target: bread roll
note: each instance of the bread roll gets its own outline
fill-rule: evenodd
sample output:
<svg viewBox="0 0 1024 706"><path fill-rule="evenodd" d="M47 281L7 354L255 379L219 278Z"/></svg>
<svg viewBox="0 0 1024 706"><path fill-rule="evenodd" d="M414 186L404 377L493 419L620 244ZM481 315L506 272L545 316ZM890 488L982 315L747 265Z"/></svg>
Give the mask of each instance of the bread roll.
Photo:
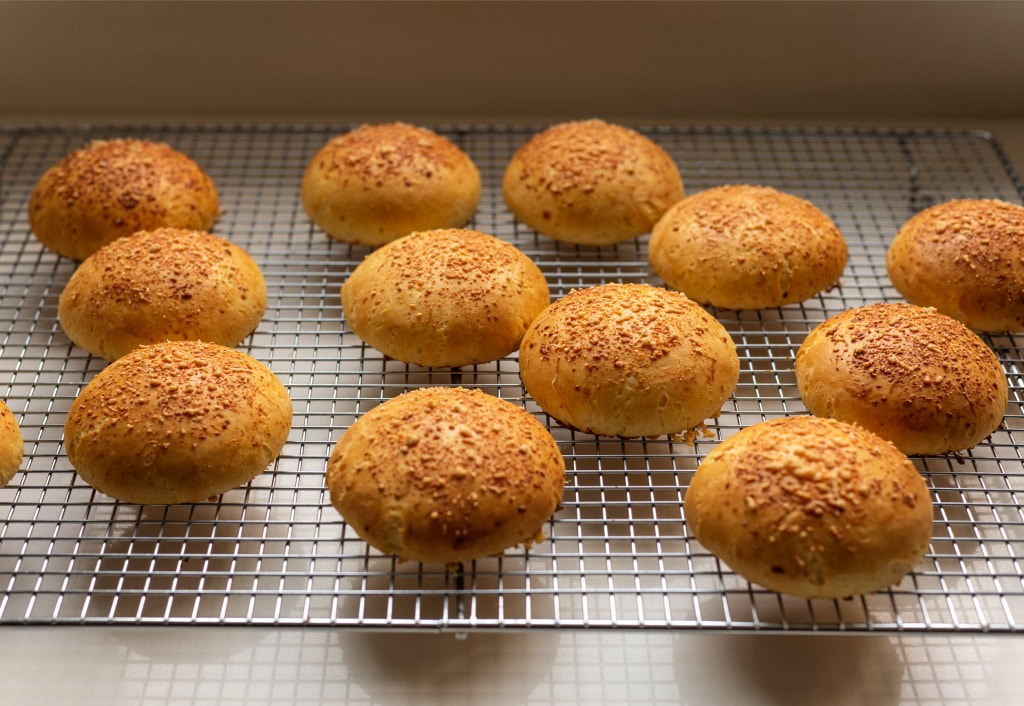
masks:
<svg viewBox="0 0 1024 706"><path fill-rule="evenodd" d="M684 497L684 519L696 539L740 576L767 589L804 598L843 598L877 591L899 582L921 560L929 546L934 515L927 485L910 461L891 444L861 428L833 420L801 416L758 423L735 434L713 449L699 466Z"/></svg>
<svg viewBox="0 0 1024 706"><path fill-rule="evenodd" d="M83 260L106 244L137 231L168 227L209 231L219 214L219 199L214 183L198 164L182 153L165 144L136 139L117 139L94 142L69 154L44 174L31 193L29 204L29 221L32 231L45 247L61 256Z"/></svg>
<svg viewBox="0 0 1024 706"><path fill-rule="evenodd" d="M340 438L328 462L326 478L332 504L359 536L382 552L418 562L457 563L499 553L514 546L542 540L542 528L558 507L564 487L565 462L548 430L522 408L482 392L458 388L421 388L384 402L359 418Z"/></svg>
<svg viewBox="0 0 1024 706"><path fill-rule="evenodd" d="M24 443L19 424L15 416L4 402L0 400L0 487L6 486L16 474L20 468L23 459L24 449Z"/></svg>
<svg viewBox="0 0 1024 706"><path fill-rule="evenodd" d="M710 189L687 197L672 207L654 227L649 244L649 259L653 269L671 288L681 291L694 301L724 309L745 310L772 308L803 301L836 284L847 263L847 247L843 236L831 220L809 201L766 187L740 185L728 185Z"/></svg>
<svg viewBox="0 0 1024 706"><path fill-rule="evenodd" d="M346 242L377 246L418 230L462 227L471 220L481 195L481 181L478 169L467 154L446 138L427 129L400 123L366 125L334 138L321 148L307 165L301 184L301 200L308 217L330 237Z"/></svg>
<svg viewBox="0 0 1024 706"><path fill-rule="evenodd" d="M170 340L202 340L235 347L257 327L267 307L267 295L263 275L254 260L238 246L206 232L176 229L161 229L139 232L108 244L86 259L72 275L60 297L58 311L61 326L72 341L89 352L113 361L140 346Z"/></svg>
<svg viewBox="0 0 1024 706"><path fill-rule="evenodd" d="M990 332L1024 332L1024 207L992 199L963 199L940 204L916 214L900 229L887 252L886 263L890 280L903 297L914 304L932 307L973 329Z"/></svg>
<svg viewBox="0 0 1024 706"><path fill-rule="evenodd" d="M941 454L971 448L999 427L1008 403L1008 382L996 356L977 335L956 321L931 309L901 303L863 305L832 317L812 330L798 350L795 365L798 387L805 406L813 414L857 424L892 442L906 454Z"/></svg>
<svg viewBox="0 0 1024 706"><path fill-rule="evenodd" d="M514 154L504 173L503 191L506 204L516 217L535 231L564 242L600 246L622 242L648 232L666 210L684 196L683 182L677 165L662 148L638 132L599 120L588 120L555 125L534 136Z"/></svg>
<svg viewBox="0 0 1024 706"><path fill-rule="evenodd" d="M698 305L679 293L644 285L610 283L572 292L540 313L524 336L519 353L520 376L527 391L545 412L568 427L597 435L628 437L648 437L679 434L702 425L707 418L717 416L725 400L731 395L738 381L739 363L735 345L725 328Z"/></svg>
<svg viewBox="0 0 1024 706"><path fill-rule="evenodd" d="M531 260L510 244L481 232L458 229L445 229L414 233L387 244L369 255L346 280L340 294L347 324L361 339L390 358L422 366L462 366L497 360L515 351L528 325L550 303L549 291L543 274Z"/></svg>
<svg viewBox="0 0 1024 706"><path fill-rule="evenodd" d="M125 502L167 504L203 501L250 481L268 467L281 451L291 428L292 405L285 387L268 368L244 353L214 343L190 341L176 341L140 347L107 366L81 391L69 410L63 433L69 461L81 477L98 491Z"/></svg>

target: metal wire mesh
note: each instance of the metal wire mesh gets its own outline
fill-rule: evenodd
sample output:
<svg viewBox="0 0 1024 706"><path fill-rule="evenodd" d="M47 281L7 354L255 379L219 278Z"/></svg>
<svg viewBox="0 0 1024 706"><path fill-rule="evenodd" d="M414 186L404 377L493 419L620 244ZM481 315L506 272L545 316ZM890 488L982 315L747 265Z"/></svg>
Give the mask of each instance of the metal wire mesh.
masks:
<svg viewBox="0 0 1024 706"><path fill-rule="evenodd" d="M689 193L724 183L761 183L807 198L829 214L847 238L850 256L841 286L799 305L758 312L714 312L737 341L741 362L740 384L707 438L691 446L666 439L626 440L598 438L560 428L527 398L518 378L516 357L458 370L420 368L386 360L347 330L340 307L339 286L369 250L332 241L308 222L299 202L299 185L306 163L326 140L351 126L169 126L35 127L0 130L0 394L17 416L27 445L23 470L0 494L0 624L208 624L374 626L463 630L510 627L618 627L746 629L1014 631L1024 629L1024 494L1021 339L1015 336L987 336L1010 378L1010 403L1004 429L961 456L915 459L934 493L937 520L929 553L912 574L891 590L843 601L799 600L765 591L736 576L691 538L680 505L692 473L708 450L735 430L764 419L804 411L794 382L793 357L808 330L836 312L873 301L898 300L883 267L886 244L906 219L922 208L951 198L981 196L1022 202L1024 187L997 144L986 134L952 131L639 127L677 159ZM213 502L163 507L126 505L97 493L77 478L61 447L64 416L78 392L106 363L77 349L62 332L56 317L57 299L75 264L45 251L30 233L26 217L29 193L40 175L65 154L93 138L132 136L162 140L195 158L217 182L224 212L214 231L244 247L261 265L268 284L269 308L263 323L241 348L269 366L288 387L295 406L294 428L282 455L268 472ZM357 417L380 402L417 386L468 385L523 405L550 427L568 462L563 506L546 528L549 541L455 568L399 562L368 548L332 509L324 489L325 464L336 440ZM543 269L555 298L575 288L611 281L657 283L646 261L647 237L603 250L559 244L516 223L501 199L500 178L511 154L539 127L434 125L468 152L480 168L484 193L472 226L514 243Z"/></svg>

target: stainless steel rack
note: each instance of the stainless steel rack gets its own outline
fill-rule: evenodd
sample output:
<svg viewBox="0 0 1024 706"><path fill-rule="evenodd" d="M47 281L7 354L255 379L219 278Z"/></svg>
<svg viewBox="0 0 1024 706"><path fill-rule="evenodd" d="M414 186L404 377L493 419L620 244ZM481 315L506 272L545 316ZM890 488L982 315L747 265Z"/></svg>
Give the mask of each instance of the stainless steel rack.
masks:
<svg viewBox="0 0 1024 706"><path fill-rule="evenodd" d="M0 494L0 624L348 626L456 630L557 627L687 628L749 630L1014 632L1024 629L1024 483L1021 336L987 336L1010 378L1010 402L1003 430L961 456L915 459L937 502L931 551L911 575L893 589L845 601L799 600L768 592L737 577L692 539L680 506L690 478L703 456L721 439L757 420L803 412L793 373L793 356L809 329L836 312L865 303L900 299L887 280L883 253L897 228L918 209L954 197L984 196L1022 202L1024 186L998 145L983 132L638 126L678 160L689 193L724 183L762 183L808 198L831 216L848 239L850 258L841 286L799 305L758 312L713 312L735 337L741 357L741 382L708 437L690 446L665 439L625 440L598 438L562 429L539 410L520 386L515 357L459 370L419 368L385 360L347 330L340 307L339 286L369 250L332 241L308 222L299 202L299 184L306 162L325 141L352 126L165 126L107 125L0 129L0 395L17 415L27 445L23 469ZM166 141L199 161L218 184L224 212L214 231L246 248L263 267L271 302L265 320L241 348L269 366L288 387L295 406L294 428L282 455L267 473L212 503L163 507L126 505L97 493L77 478L62 449L63 416L80 389L106 364L72 345L56 321L57 299L75 264L45 251L30 233L26 215L30 190L46 168L91 139L130 135ZM569 472L562 507L547 527L549 541L457 567L403 564L367 548L332 509L322 485L326 460L339 436L358 416L382 401L416 386L469 385L523 405L549 425L566 458ZM539 126L436 125L474 158L484 178L483 197L472 227L511 241L540 265L555 296L604 281L657 282L646 263L646 237L604 250L562 245L526 229L504 208L499 181L509 157Z"/></svg>

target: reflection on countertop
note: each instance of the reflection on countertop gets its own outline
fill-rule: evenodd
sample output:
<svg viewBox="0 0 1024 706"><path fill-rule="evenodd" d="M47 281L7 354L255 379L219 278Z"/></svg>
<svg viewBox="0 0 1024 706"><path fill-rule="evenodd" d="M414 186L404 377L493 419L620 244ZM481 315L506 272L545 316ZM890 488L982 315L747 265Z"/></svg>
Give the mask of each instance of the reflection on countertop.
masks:
<svg viewBox="0 0 1024 706"><path fill-rule="evenodd" d="M1024 703L1024 686L1015 673L1024 655L1024 638L1009 636L926 634L807 634L646 631L554 630L475 632L468 634L321 629L207 628L34 628L4 628L5 645L21 654L17 661L4 660L0 669L8 703L29 704L303 704L340 703L377 706L485 704L489 706L576 704L707 704L739 706L825 704L831 706L948 705Z"/></svg>

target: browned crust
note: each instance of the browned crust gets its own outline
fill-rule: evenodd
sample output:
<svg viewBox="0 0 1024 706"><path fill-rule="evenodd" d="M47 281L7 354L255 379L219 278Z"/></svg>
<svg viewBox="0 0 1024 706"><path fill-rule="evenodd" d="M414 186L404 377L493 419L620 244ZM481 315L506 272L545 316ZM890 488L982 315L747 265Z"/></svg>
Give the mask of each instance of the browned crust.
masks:
<svg viewBox="0 0 1024 706"><path fill-rule="evenodd" d="M503 176L504 199L514 215L532 229L558 240L579 244L606 245L624 241L648 232L666 210L684 196L681 174L671 156L650 139L633 130L597 119L557 124L535 135L514 154Z"/></svg>
<svg viewBox="0 0 1024 706"><path fill-rule="evenodd" d="M887 253L886 261L889 277L895 287L908 301L923 306L930 306L976 330L993 332L1024 331L1024 206L991 199L960 199L937 205L915 215L900 228Z"/></svg>
<svg viewBox="0 0 1024 706"><path fill-rule="evenodd" d="M811 413L857 424L889 440L907 454L939 454L971 448L999 427L1008 403L1008 383L997 357L976 334L951 318L929 309L903 303L872 304L843 312L814 328L798 350L795 364L798 386L805 405Z"/></svg>
<svg viewBox="0 0 1024 706"><path fill-rule="evenodd" d="M537 420L520 407L477 390L457 388L423 388L396 397L362 415L342 436L329 459L326 480L333 505L364 540L383 552L408 560L444 563L468 561L541 539L543 526L559 506L564 485L565 462L553 438Z"/></svg>
<svg viewBox="0 0 1024 706"><path fill-rule="evenodd" d="M347 324L363 340L390 358L423 366L461 366L497 360L515 351L528 325L549 304L550 296L545 278L539 268L517 248L490 235L472 230L445 229L414 233L387 244L368 256L353 272L341 288L341 299Z"/></svg>
<svg viewBox="0 0 1024 706"><path fill-rule="evenodd" d="M24 441L16 417L4 402L0 400L0 487L6 486L11 480L20 468L24 453Z"/></svg>
<svg viewBox="0 0 1024 706"><path fill-rule="evenodd" d="M522 340L519 353L520 373L525 388L546 413L570 427L598 435L637 437L682 433L717 415L738 381L739 364L735 346L726 329L702 308L679 293L645 285L612 283L574 291L554 303L537 317Z"/></svg>
<svg viewBox="0 0 1024 706"><path fill-rule="evenodd" d="M652 268L668 285L700 303L733 310L771 308L803 301L836 284L845 268L848 253L844 238L833 222L813 204L801 198L763 186L727 185L706 190L683 199L669 210L654 227L649 245L649 258Z"/></svg>
<svg viewBox="0 0 1024 706"><path fill-rule="evenodd" d="M267 308L265 280L257 264L244 250L224 239L205 232L177 229L159 229L152 231L142 231L106 245L83 262L73 274L60 297L58 313L63 330L81 348L112 361L140 346L170 340L203 340L234 347L255 329Z"/></svg>
<svg viewBox="0 0 1024 706"><path fill-rule="evenodd" d="M899 582L926 553L931 535L933 510L927 485L909 460L891 444L859 427L827 419L802 416L776 419L751 426L730 437L709 453L697 470L683 500L686 524L697 540L740 575L771 590L807 598L842 598L876 591Z"/></svg>
<svg viewBox="0 0 1024 706"><path fill-rule="evenodd" d="M376 246L418 230L462 227L472 218L480 198L481 182L479 171L468 155L447 138L428 129L401 123L362 126L332 139L318 151L308 164L301 183L301 200L308 217L330 236L341 241Z"/></svg>
<svg viewBox="0 0 1024 706"><path fill-rule="evenodd" d="M136 139L116 139L94 142L69 154L45 173L34 188L29 201L29 221L32 231L45 247L62 256L83 260L106 244L137 231L165 227L210 230L219 214L219 200L214 183L201 167L190 158L166 144Z"/></svg>
<svg viewBox="0 0 1024 706"><path fill-rule="evenodd" d="M213 343L182 341L144 346L110 364L93 379L73 402L66 420L64 435L68 458L81 477L99 491L123 501L137 503L164 503L199 502L247 482L266 469L282 450L291 426L292 406L285 387L271 371L247 354Z"/></svg>

